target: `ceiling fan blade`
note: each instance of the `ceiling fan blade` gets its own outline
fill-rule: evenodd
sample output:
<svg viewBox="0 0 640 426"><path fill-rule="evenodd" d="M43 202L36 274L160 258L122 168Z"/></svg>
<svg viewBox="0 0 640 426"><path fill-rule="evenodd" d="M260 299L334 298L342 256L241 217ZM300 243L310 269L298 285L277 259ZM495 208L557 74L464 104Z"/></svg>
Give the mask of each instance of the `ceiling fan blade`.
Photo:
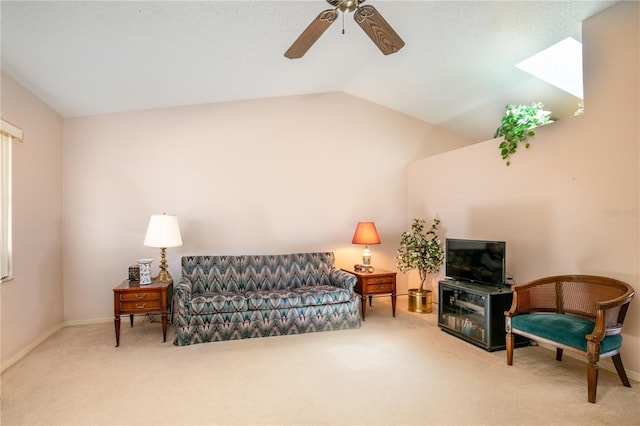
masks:
<svg viewBox="0 0 640 426"><path fill-rule="evenodd" d="M358 8L354 14L354 19L382 52L383 54L388 55L397 52L406 44L374 7L370 5L366 5Z"/></svg>
<svg viewBox="0 0 640 426"><path fill-rule="evenodd" d="M301 58L326 30L337 18L338 14L335 9L329 9L320 13L294 42L289 49L285 52L284 56L291 59Z"/></svg>

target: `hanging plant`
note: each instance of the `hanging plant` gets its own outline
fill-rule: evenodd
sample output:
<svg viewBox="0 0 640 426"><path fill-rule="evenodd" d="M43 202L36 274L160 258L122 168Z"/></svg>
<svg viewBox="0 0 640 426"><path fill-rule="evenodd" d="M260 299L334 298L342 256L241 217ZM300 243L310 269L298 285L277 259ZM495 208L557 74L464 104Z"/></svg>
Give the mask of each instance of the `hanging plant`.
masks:
<svg viewBox="0 0 640 426"><path fill-rule="evenodd" d="M515 154L520 143L525 143L525 148L529 149L530 144L527 138L535 135L534 128L551 122L550 116L550 112L544 111L542 103L534 103L530 105L507 105L500 125L494 134L494 138L502 136L505 140L498 145L501 151L502 160L506 160L506 165L509 166L511 155Z"/></svg>
<svg viewBox="0 0 640 426"><path fill-rule="evenodd" d="M397 250L396 263L397 268L402 272L406 272L417 269L420 277L420 285L419 292L422 293L424 289L424 284L428 274L438 272L444 261L444 252L441 241L438 235L438 227L440 223L440 219L434 218L431 228L425 232L424 227L425 221L420 219L414 219L410 231L403 232L401 236L400 248Z"/></svg>

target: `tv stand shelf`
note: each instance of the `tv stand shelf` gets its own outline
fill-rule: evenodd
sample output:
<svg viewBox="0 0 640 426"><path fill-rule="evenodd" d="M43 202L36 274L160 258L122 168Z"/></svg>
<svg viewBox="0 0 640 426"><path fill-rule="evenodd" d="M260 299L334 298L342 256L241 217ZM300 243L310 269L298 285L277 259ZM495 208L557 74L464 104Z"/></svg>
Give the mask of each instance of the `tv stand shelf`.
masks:
<svg viewBox="0 0 640 426"><path fill-rule="evenodd" d="M510 309L512 298L511 288L487 285L464 281L450 280L439 281L438 325L442 330L488 351L505 350L505 321L504 312ZM515 341L516 346L524 346L528 345L528 340L521 338Z"/></svg>

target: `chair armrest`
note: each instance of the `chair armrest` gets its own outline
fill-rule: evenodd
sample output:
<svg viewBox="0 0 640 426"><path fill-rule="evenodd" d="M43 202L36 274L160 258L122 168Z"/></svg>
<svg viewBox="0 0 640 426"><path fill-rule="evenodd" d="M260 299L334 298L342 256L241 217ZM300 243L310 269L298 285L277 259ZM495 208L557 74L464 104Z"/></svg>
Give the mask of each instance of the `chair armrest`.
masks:
<svg viewBox="0 0 640 426"><path fill-rule="evenodd" d="M601 301L596 303L597 309L602 309L604 310L619 307L627 304L631 301L634 296L634 291L629 291L624 294L618 297L605 301Z"/></svg>
<svg viewBox="0 0 640 426"><path fill-rule="evenodd" d="M526 283L512 286L511 288L513 295L512 304L509 310L505 312L505 316L510 317L524 313L535 312L558 312L556 300L556 283L552 276L551 279L545 278L536 280Z"/></svg>
<svg viewBox="0 0 640 426"><path fill-rule="evenodd" d="M589 334L585 336L587 340L593 342L599 342L603 340L605 336L620 334L622 331L623 324L627 309L634 295L634 291L630 291L618 297L604 301L596 302L596 314L594 330Z"/></svg>
<svg viewBox="0 0 640 426"><path fill-rule="evenodd" d="M512 296L512 302L511 306L509 310L504 312L504 315L508 318L510 318L519 314L518 303L518 294L515 290L515 286L513 286L512 288L511 286Z"/></svg>
<svg viewBox="0 0 640 426"><path fill-rule="evenodd" d="M343 288L352 292L356 284L357 280L354 275L338 269L332 268L329 276L331 285L338 287Z"/></svg>

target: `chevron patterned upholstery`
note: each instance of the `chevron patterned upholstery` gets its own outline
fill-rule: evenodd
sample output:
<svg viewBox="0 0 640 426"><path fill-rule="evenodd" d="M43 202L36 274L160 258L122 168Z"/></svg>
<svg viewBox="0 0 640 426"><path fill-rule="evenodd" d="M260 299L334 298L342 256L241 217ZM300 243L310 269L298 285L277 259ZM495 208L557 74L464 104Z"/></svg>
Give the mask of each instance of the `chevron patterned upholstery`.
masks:
<svg viewBox="0 0 640 426"><path fill-rule="evenodd" d="M330 252L269 255L231 256L186 256L182 258L182 276L174 289L174 309L176 316L176 328L174 344L180 346L206 342L356 328L360 326L359 302L354 295L355 276L334 268L334 254Z"/></svg>

